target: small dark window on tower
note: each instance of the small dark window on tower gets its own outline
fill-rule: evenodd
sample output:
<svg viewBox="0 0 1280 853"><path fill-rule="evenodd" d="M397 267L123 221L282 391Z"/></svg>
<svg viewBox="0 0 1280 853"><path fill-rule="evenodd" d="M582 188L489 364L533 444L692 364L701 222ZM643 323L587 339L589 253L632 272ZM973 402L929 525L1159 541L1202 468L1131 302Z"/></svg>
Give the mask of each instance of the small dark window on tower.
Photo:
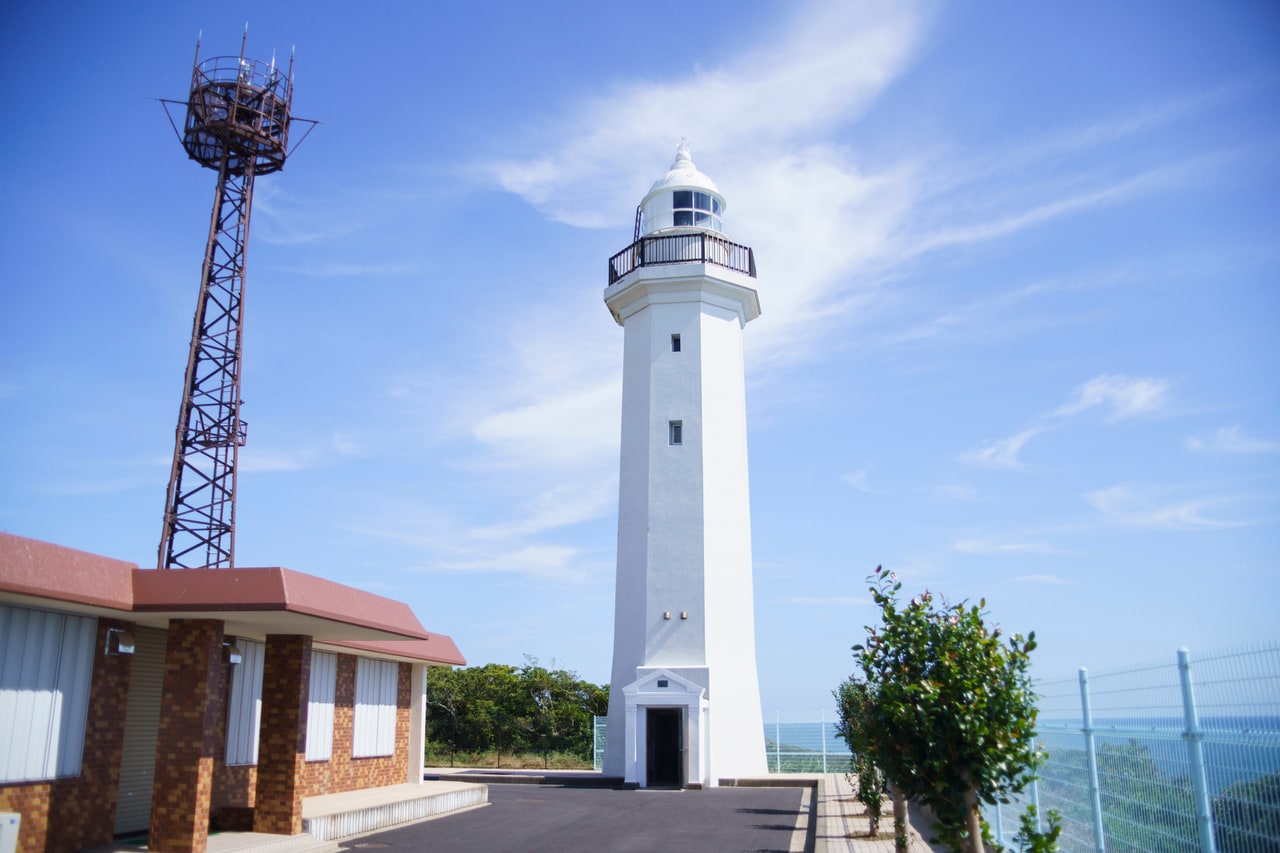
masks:
<svg viewBox="0 0 1280 853"><path fill-rule="evenodd" d="M682 445L682 421L677 420L669 421L669 441L671 445Z"/></svg>
<svg viewBox="0 0 1280 853"><path fill-rule="evenodd" d="M671 334L671 352L681 352L681 338L680 334Z"/></svg>

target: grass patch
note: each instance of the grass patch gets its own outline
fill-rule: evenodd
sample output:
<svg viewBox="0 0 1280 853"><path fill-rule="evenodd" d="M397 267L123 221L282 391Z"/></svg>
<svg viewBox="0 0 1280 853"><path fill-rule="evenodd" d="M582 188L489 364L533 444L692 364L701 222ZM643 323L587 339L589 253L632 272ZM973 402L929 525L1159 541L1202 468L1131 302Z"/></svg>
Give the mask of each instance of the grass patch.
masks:
<svg viewBox="0 0 1280 853"><path fill-rule="evenodd" d="M424 754L425 766L430 767L464 767L518 769L593 770L592 761L569 753L551 753L544 757L541 753L498 753L492 750L483 752L459 752L452 756L447 748L428 743Z"/></svg>

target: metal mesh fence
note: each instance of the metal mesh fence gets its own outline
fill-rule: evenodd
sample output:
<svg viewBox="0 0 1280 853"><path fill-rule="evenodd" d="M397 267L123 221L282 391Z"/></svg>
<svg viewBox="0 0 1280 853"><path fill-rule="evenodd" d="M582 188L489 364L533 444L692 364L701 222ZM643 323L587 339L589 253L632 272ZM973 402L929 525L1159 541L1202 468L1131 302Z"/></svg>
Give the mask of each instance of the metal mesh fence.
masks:
<svg viewBox="0 0 1280 853"><path fill-rule="evenodd" d="M1082 670L1078 679L1040 683L1038 733L1049 758L1023 800L990 809L987 815L998 842L1009 843L1028 800L1042 813L1057 809L1063 822L1061 850L1170 853L1280 853L1280 644L1264 647L1215 653L1194 659L1184 650L1170 663L1091 675Z"/></svg>
<svg viewBox="0 0 1280 853"><path fill-rule="evenodd" d="M596 771L600 771L603 767L607 726L607 716L593 716L593 766Z"/></svg>
<svg viewBox="0 0 1280 853"><path fill-rule="evenodd" d="M766 723L764 728L768 773L850 772L852 764L852 757L848 748L836 735L836 723L822 718L815 720L784 721L780 714L776 714L774 721ZM602 770L607 724L607 717L594 717L594 769Z"/></svg>
<svg viewBox="0 0 1280 853"><path fill-rule="evenodd" d="M1217 652L1194 658L1184 650L1171 662L1092 675L1083 670L1078 678L1037 683L1039 715L1037 733L1049 757L1020 800L988 809L985 815L996 841L1013 849L1021 813L1032 803L1042 818L1050 809L1060 813L1063 831L1059 841L1063 853L1280 853L1280 643L1255 648ZM769 773L850 772L852 755L836 735L834 720L784 720L780 714L764 726ZM602 766L606 717L595 717L597 770Z"/></svg>
<svg viewBox="0 0 1280 853"><path fill-rule="evenodd" d="M765 741L769 773L823 773L850 772L852 764L852 756L846 744L836 736L835 722L826 720L784 721L779 713L773 721L765 724Z"/></svg>

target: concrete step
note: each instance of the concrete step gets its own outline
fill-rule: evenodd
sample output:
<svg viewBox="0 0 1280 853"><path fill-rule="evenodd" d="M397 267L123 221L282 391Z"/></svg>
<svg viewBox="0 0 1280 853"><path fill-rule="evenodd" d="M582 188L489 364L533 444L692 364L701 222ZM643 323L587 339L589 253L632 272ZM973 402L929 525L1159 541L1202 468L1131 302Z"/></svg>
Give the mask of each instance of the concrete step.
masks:
<svg viewBox="0 0 1280 853"><path fill-rule="evenodd" d="M303 830L315 840L326 841L374 832L406 823L435 817L488 804L488 785L434 782L419 786L397 786L362 792L351 792L331 797L313 797L304 801ZM366 801L360 802L360 795L366 793ZM416 787L419 793L405 794Z"/></svg>

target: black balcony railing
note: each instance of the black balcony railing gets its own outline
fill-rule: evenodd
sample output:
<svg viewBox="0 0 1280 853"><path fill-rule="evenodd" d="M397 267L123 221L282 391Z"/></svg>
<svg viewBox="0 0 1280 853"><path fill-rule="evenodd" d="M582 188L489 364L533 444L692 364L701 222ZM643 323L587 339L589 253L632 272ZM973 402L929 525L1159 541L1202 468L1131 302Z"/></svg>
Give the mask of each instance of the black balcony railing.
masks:
<svg viewBox="0 0 1280 853"><path fill-rule="evenodd" d="M642 237L609 259L609 285L613 284L629 273L640 267L646 266L696 262L715 264L756 278L756 270L753 252L750 247L736 244L716 234L703 232L668 235L658 235Z"/></svg>

